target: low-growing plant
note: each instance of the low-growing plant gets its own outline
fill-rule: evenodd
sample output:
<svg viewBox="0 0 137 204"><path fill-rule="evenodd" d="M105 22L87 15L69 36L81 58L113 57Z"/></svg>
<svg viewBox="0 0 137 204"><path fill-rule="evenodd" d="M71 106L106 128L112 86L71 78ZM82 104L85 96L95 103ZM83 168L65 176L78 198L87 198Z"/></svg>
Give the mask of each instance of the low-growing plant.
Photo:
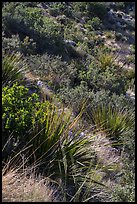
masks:
<svg viewBox="0 0 137 204"><path fill-rule="evenodd" d="M27 69L27 65L26 60L23 59L23 55L18 52L16 53L11 53L5 54L3 51L2 68L2 86L11 85L15 82L17 81L21 81L23 78L23 74L26 70Z"/></svg>
<svg viewBox="0 0 137 204"><path fill-rule="evenodd" d="M66 15L68 17L72 17L72 12L69 6L65 4L67 3L65 2L60 2L58 3L54 2L54 4L50 5L50 8L48 10L50 14L51 15L57 17L55 16L62 15Z"/></svg>
<svg viewBox="0 0 137 204"><path fill-rule="evenodd" d="M123 171L124 175L121 179L120 181L115 187L112 191L112 201L115 202L119 201L122 202L135 202L135 170L134 170L135 168L134 159L131 163L131 158L128 158L128 156L125 152L126 155L124 156L127 157L124 165L124 169ZM135 149L134 150L135 152Z"/></svg>
<svg viewBox="0 0 137 204"><path fill-rule="evenodd" d="M115 139L117 140L115 141L121 140L121 137L124 135L128 134L128 132L131 128L133 124L134 120L134 113L130 113L131 115L129 116L129 112L125 111L126 110L116 108L116 106L112 106L111 104L105 105L106 104L102 104L102 106L98 106L91 110L91 117L94 123L98 125L99 127L103 127L107 130L110 135L110 138Z"/></svg>
<svg viewBox="0 0 137 204"><path fill-rule="evenodd" d="M33 41L33 39L31 39L27 36L25 37L23 41L21 41L21 38L20 40L19 35L12 35L11 38L6 38L4 35L2 41L2 45L3 51L4 49L6 53L11 52L19 52L23 54L24 55L28 55L37 53L36 52L36 42Z"/></svg>
<svg viewBox="0 0 137 204"><path fill-rule="evenodd" d="M108 39L113 39L114 37L114 33L113 35L112 31L107 31L106 30L105 35Z"/></svg>
<svg viewBox="0 0 137 204"><path fill-rule="evenodd" d="M87 6L88 14L93 17L99 17L101 20L104 19L105 16L107 12L107 8L104 2L88 2Z"/></svg>
<svg viewBox="0 0 137 204"><path fill-rule="evenodd" d="M10 136L13 134L13 139L11 145L9 142L10 149L12 152L12 147L14 150L14 147L24 143L25 141L24 135L27 134L29 130L33 123L33 119L36 109L37 108L39 104L38 95L34 93L30 97L29 94L29 90L23 86L19 86L16 82L12 87L5 86L2 90L2 135L3 133L2 142L2 147L4 147ZM9 154L11 152L6 152Z"/></svg>
<svg viewBox="0 0 137 204"><path fill-rule="evenodd" d="M37 173L37 168L35 165L24 167L25 162L22 157L22 161L18 161L15 165L10 165L12 159L8 159L2 169L2 201L5 202L55 202L59 199L55 195L57 190L58 189L54 188L53 189L54 183L51 179L47 177L43 177L40 173ZM20 150L20 154L22 154L22 150Z"/></svg>
<svg viewBox="0 0 137 204"><path fill-rule="evenodd" d="M63 50L63 44L61 43L63 33L61 29L61 25L50 18L42 15L42 10L39 8L34 8L28 7L20 3L14 8L15 12L12 12L10 6L10 2L9 5L5 5L5 7L3 7L3 30L5 33L6 37L10 37L14 34L18 34L21 40L23 40L27 35L31 39L33 39L36 44L37 52L44 52L44 50L48 50L49 52L53 51L53 53L59 52L64 53L60 51L62 47ZM11 12L11 15L8 14ZM54 49L50 49L53 48L54 45Z"/></svg>
<svg viewBox="0 0 137 204"><path fill-rule="evenodd" d="M101 64L101 68L105 70L107 67L112 67L114 63L114 59L112 55L110 54L104 54L102 53L99 57L99 63Z"/></svg>
<svg viewBox="0 0 137 204"><path fill-rule="evenodd" d="M123 39L123 37L122 33L115 33L115 38L118 42L119 41Z"/></svg>
<svg viewBox="0 0 137 204"><path fill-rule="evenodd" d="M134 54L132 55L127 56L126 60L128 64L133 63L135 64L135 55Z"/></svg>
<svg viewBox="0 0 137 204"><path fill-rule="evenodd" d="M101 28L102 24L101 20L97 17L93 17L95 18L92 18L92 22L91 23L92 27L96 30L99 30Z"/></svg>
<svg viewBox="0 0 137 204"><path fill-rule="evenodd" d="M25 97L28 90L21 86L17 86L15 83L12 88L5 87L3 90L3 133L4 133L7 128L7 133L13 131L13 138L15 139L12 145L12 150L15 150L14 154L8 151L13 156L12 162L18 158L18 160L20 148L24 148L23 154L26 159L24 165L33 164L31 163L39 164L40 168L47 176L52 176L50 177L56 179L60 178L66 187L70 186L74 187L74 192L71 194L74 195L78 188L80 182L82 182L85 177L89 176L92 172L96 164L96 159L94 151L95 150L91 150L92 139L90 142L86 137L80 138L79 136L79 132L74 132L70 138L69 132L75 125L81 116L82 112L71 122L70 118L71 112L64 112L64 109L59 109L54 105L47 101L41 104L37 101L38 99L37 95L33 93L30 97ZM3 134L3 151L4 151L8 138L5 137L9 135L8 134ZM7 109L10 117L6 117ZM12 99L11 92L14 96L14 103ZM18 148L14 149L14 144ZM14 94L16 89L16 95ZM6 108L6 113L4 112ZM93 183L95 182L93 178ZM88 150L90 147L90 151Z"/></svg>
<svg viewBox="0 0 137 204"><path fill-rule="evenodd" d="M76 69L78 63L73 60L71 62L67 63L66 61L62 61L61 57L58 56L54 57L47 54L45 54L41 56L39 55L31 55L31 57L27 57L27 60L29 64L30 69L32 72L40 77L42 81L44 81L56 92L57 92L63 87L67 87L65 86L71 87L73 86L78 82L76 81L78 73L77 72L77 67ZM39 69L36 68L39 67ZM45 63L46 60L46 65Z"/></svg>

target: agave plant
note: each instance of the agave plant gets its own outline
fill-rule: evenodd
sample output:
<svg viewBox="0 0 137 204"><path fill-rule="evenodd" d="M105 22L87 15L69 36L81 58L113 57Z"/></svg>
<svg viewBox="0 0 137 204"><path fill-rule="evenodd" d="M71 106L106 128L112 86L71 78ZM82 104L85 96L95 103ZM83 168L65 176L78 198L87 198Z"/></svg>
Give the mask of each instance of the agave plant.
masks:
<svg viewBox="0 0 137 204"><path fill-rule="evenodd" d="M23 72L26 70L27 66L27 65L24 59L23 60L23 55L18 52L16 53L12 52L14 53L4 54L3 52L2 61L2 85L3 87L7 85L10 85L17 81L21 81L19 80L23 79Z"/></svg>

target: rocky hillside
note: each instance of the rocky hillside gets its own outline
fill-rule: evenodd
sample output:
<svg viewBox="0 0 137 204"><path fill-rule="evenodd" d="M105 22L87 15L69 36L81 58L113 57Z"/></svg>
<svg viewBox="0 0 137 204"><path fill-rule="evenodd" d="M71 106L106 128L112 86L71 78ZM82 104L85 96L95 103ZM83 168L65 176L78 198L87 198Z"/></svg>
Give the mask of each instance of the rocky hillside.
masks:
<svg viewBox="0 0 137 204"><path fill-rule="evenodd" d="M48 164L52 168L51 161L63 161L65 177L54 178L59 186L57 192L60 196L61 201L84 201L88 200L92 202L100 201L101 202L130 202L134 201L134 138L135 134L134 127L135 95L135 2L2 2L2 45L3 59L2 70L3 102L3 133L6 138L13 131L17 137L13 136L13 140L17 140L13 146L20 147L20 135L28 135L28 128L33 127L35 119L39 116L43 120L46 118L50 119L46 124L50 131L47 130L47 134L54 136L56 127L52 118L57 120L57 126L60 121L64 123L62 109L65 116L71 114L70 119L74 124L68 126L69 143L62 144L61 155L64 150L66 155L61 158L56 151L58 157L53 158L46 164L48 170ZM67 180L70 169L75 167L70 165L71 161L68 152L72 154L76 160L76 166L79 165L82 169L76 175L88 175L89 182L81 184L75 176L73 184L72 180ZM83 146L87 148L87 153L93 150L92 167L92 172L87 174L87 161L84 164L81 155L86 155ZM61 117L53 114L51 104L56 106ZM66 124L62 124L57 127L60 131L56 130L59 136ZM85 188L89 185L93 192L88 189L89 194L86 195ZM48 144L55 145L57 141L54 137L55 143L51 139ZM43 109L43 102L47 102L47 109ZM89 145L84 143L82 138L89 140ZM36 132L42 127L43 123L36 127ZM46 145L40 149L39 153L45 151ZM62 167L55 166L58 173ZM12 108L12 102L14 106L14 100L18 104ZM60 187L61 183L65 185L64 189ZM71 128L78 121L75 129ZM56 172L50 172L47 176L54 174ZM87 197L81 197L82 192ZM73 149L74 145L78 145L76 149ZM36 95L40 96L40 100L38 100ZM18 85L14 84L18 80ZM26 95L27 89L28 87L28 95ZM101 183L101 187L96 186ZM39 140L34 142L36 145ZM17 115L15 110L17 107ZM78 182L78 186L74 185Z"/></svg>

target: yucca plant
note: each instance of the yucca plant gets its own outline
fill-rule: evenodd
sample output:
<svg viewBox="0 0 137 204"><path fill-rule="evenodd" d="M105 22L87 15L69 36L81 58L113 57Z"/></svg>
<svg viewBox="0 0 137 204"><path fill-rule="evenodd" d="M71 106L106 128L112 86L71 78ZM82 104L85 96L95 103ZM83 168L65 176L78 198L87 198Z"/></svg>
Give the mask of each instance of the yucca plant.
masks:
<svg viewBox="0 0 137 204"><path fill-rule="evenodd" d="M131 111L129 111L116 107L116 105L111 105L111 103L107 104L103 104L100 106L94 108L91 112L93 122L99 127L102 127L106 129L109 134L109 136L113 139L119 140L121 136L127 134L134 122L134 113Z"/></svg>
<svg viewBox="0 0 137 204"><path fill-rule="evenodd" d="M82 112L72 122L70 118L71 117L70 113L66 113L63 108L58 109L57 107L48 101L45 101L36 111L33 120L33 124L30 130L30 134L27 134L24 138L26 145L22 148L24 148L24 152L22 153L26 159L26 165L35 163L36 165L39 164L40 170L46 174L46 176L50 176L51 178L56 180L60 179L65 187L71 186L72 189L74 189L72 195L79 189L79 185L84 182L85 183L91 181L90 175L96 165L95 153L92 147L92 140L89 142L89 138L83 137L82 139L80 136L79 131L73 131L73 134L70 138L69 131L73 129L81 116ZM20 160L20 155L16 153L16 154L12 162ZM94 184L94 178L92 178Z"/></svg>
<svg viewBox="0 0 137 204"><path fill-rule="evenodd" d="M46 117L43 123L39 125L39 121L36 122L37 126L34 127L35 131L34 137L32 137L32 140L27 144L31 146L29 150L30 150L28 155L32 159L29 161L34 162L35 160L35 164L40 163L40 168L45 175L57 181L61 189L62 194L63 198L62 197L63 201L67 201L71 199L74 201L78 199L79 195L84 187L86 188L89 183L101 185L101 180L93 176L93 172L95 172L97 164L95 151L92 147L92 135L90 139L85 137L81 138L78 130L70 139L69 131L75 123L70 123L69 117L67 116L64 122L64 116L65 114L63 110L59 116L52 110L48 108L48 114L45 110ZM71 196L75 198L72 199Z"/></svg>
<svg viewBox="0 0 137 204"><path fill-rule="evenodd" d="M74 133L73 137L69 139L69 132L75 124L79 118L81 114L76 117L72 123L71 120L71 112L65 112L63 108L58 109L56 106L51 103L47 101L46 102L42 104L40 108L36 111L35 116L33 123L33 129L31 133L28 137L28 144L32 144L33 146L31 150L31 151L35 152L36 159L41 160L42 160L47 163L47 168L50 164L50 168L49 169L51 173L51 166L52 166L55 172L55 174L58 174L57 171L59 163L61 164L61 168L63 168L64 173L69 170L71 173L70 162L72 165L71 157L75 156L74 160L81 159L82 157L84 162L85 162L83 156L83 155L87 155L85 158L86 161L86 157L90 158L86 151L86 145L89 144L88 140L83 138L84 139L80 139L78 133ZM48 162L46 162L50 160L51 161L52 159L52 164ZM69 165L69 169L65 166ZM63 156L64 160L61 160ZM66 161L68 163L63 163ZM67 170L64 169L67 168Z"/></svg>
<svg viewBox="0 0 137 204"><path fill-rule="evenodd" d="M75 200L79 194L74 195L79 189L83 182L85 186L90 180L94 183L97 179L91 176L93 171L95 171L96 161L96 156L93 148L92 147L92 135L89 139L85 136L81 137L79 127L75 127L81 117L83 110L83 106L79 115L75 118L72 117L72 112L67 110L60 104L56 105L48 101L40 103L37 98L37 94L27 95L28 91L25 87L15 84L11 87L4 87L3 90L3 106L5 113L5 115L3 111L3 121L8 122L8 126L3 126L3 133L5 130L4 128L8 128L7 131L10 130L14 139L18 138L19 140L13 142L13 147L16 146L10 163L13 165L20 161L23 156L24 160L24 166L26 166L35 163L35 165L39 165L39 170L45 173L46 176L50 177L58 182L61 181L64 187L64 200L70 199L70 195L68 199L67 197L65 189L70 187ZM20 148L24 149L20 155ZM3 144L3 149L7 146ZM70 135L70 131L72 131L72 135ZM9 113L8 117L5 116ZM4 138L5 142L6 142L5 136ZM7 144L9 144L8 140Z"/></svg>
<svg viewBox="0 0 137 204"><path fill-rule="evenodd" d="M11 85L15 82L17 81L21 81L23 78L23 72L26 71L27 67L26 61L23 59L23 55L18 52L14 53L15 52L6 54L3 52L2 61L2 85L3 87L7 85Z"/></svg>
<svg viewBox="0 0 137 204"><path fill-rule="evenodd" d="M84 134L81 138L80 134L81 130L79 130L75 127L80 118L82 114L83 109L77 117L72 120L71 116L71 112L67 111L62 107L57 107L49 101L45 101L45 102L38 105L32 116L32 124L29 132L27 131L26 135L23 136L23 140L25 144L22 148L22 152L20 154L20 150L15 153L11 159L9 166L16 164L24 157L24 167L22 165L22 168L32 165L38 166L38 171L41 172L52 179L56 181L60 188L63 196L63 201L67 201L69 200L74 201L81 200L81 194L84 189L89 188L88 193L85 193L83 200L88 200L90 193L90 187L95 185L93 184L102 185L100 177L97 172L100 166L97 167L97 163L96 156L94 149L92 145L94 140L91 140L97 136L95 134L88 137L84 136ZM70 136L70 131L73 133Z"/></svg>

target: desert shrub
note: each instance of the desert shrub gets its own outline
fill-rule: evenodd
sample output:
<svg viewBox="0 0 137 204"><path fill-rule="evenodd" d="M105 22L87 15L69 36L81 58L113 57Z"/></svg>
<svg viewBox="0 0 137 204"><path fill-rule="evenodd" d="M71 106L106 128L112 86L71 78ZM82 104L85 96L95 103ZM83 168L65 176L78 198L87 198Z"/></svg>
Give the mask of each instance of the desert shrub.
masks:
<svg viewBox="0 0 137 204"><path fill-rule="evenodd" d="M120 96L115 94L111 95L110 95L108 91L100 91L95 93L92 97L92 103L89 103L87 107L87 113L88 117L86 117L87 122L88 121L92 120L95 124L96 118L97 120L97 124L101 127L105 127L105 128L108 132L108 134L112 140L116 140L117 142L119 141L116 146L117 148L122 149L125 153L125 155L128 151L129 159L134 158L134 151L135 131L135 105L127 98L123 95L121 94Z"/></svg>
<svg viewBox="0 0 137 204"><path fill-rule="evenodd" d="M100 17L98 18L103 19L105 16L107 12L107 10L106 6L104 2L100 3L102 2L88 2L87 6L88 14L93 17Z"/></svg>
<svg viewBox="0 0 137 204"><path fill-rule="evenodd" d="M22 32L22 34L24 29L24 33L29 31L29 30L33 29L33 28L37 30L41 28L43 24L42 19L41 11L39 9L35 8L33 12L29 8L25 7L26 6L22 4L16 5L16 6L9 3L8 5L3 8L3 18L4 30L5 32L9 32L15 34L15 32L17 33ZM14 8L13 10L13 6L15 6Z"/></svg>
<svg viewBox="0 0 137 204"><path fill-rule="evenodd" d="M75 2L74 4L73 2L73 7L75 11L85 12L84 11L86 10L87 2Z"/></svg>
<svg viewBox="0 0 137 204"><path fill-rule="evenodd" d="M98 107L98 106L91 110L92 118L92 119L96 125L97 123L100 127L102 126L109 131L110 135L111 138L114 139L119 140L120 136L126 134L130 128L131 128L133 123L134 117L127 112L122 110L118 110L115 106L111 106L110 104L106 105L101 104L103 105L100 107Z"/></svg>
<svg viewBox="0 0 137 204"><path fill-rule="evenodd" d="M3 144L3 148L6 143L11 135L13 134L14 136L13 140L17 145L21 143L20 142L24 143L24 137L25 135L29 130L33 123L33 117L35 113L35 110L38 105L38 95L34 93L30 97L29 94L29 90L23 86L19 86L16 82L12 87L5 86L2 90L2 129L3 139L2 137Z"/></svg>
<svg viewBox="0 0 137 204"><path fill-rule="evenodd" d="M72 12L69 6L68 5L67 6L65 2L61 2L57 3L55 1L54 4L51 4L49 10L48 8L50 15L57 17L55 16L62 15L66 15L68 17L72 17Z"/></svg>
<svg viewBox="0 0 137 204"><path fill-rule="evenodd" d="M95 18L92 18L91 24L92 26L95 30L99 30L100 29L102 25L101 20L97 17L93 17Z"/></svg>
<svg viewBox="0 0 137 204"><path fill-rule="evenodd" d="M93 89L97 91L103 89L110 90L113 94L114 92L118 94L123 93L125 93L125 89L126 79L124 78L121 79L122 74L122 70L121 69L118 76L118 71L116 67L114 66L112 61L110 60L113 58L108 58L110 57L106 55L105 60L101 60L104 58L103 55L99 57L100 61L96 59L94 62L94 57L92 61L92 62L87 65L85 70L79 70L79 76L80 80L83 80L87 82L90 89L93 90Z"/></svg>
<svg viewBox="0 0 137 204"><path fill-rule="evenodd" d="M64 25L67 26L70 22L69 18L68 18L64 15L58 15L60 16L56 17L57 22L58 22L62 25L63 29L61 30L64 30Z"/></svg>
<svg viewBox="0 0 137 204"><path fill-rule="evenodd" d="M135 55L134 54L132 55L127 56L127 59L126 60L128 64L133 63L135 63Z"/></svg>
<svg viewBox="0 0 137 204"><path fill-rule="evenodd" d="M103 54L105 53L101 53L98 59L99 59L99 63L100 63L102 69L104 70L108 67L112 67L114 64L114 58L112 54L107 53Z"/></svg>
<svg viewBox="0 0 137 204"><path fill-rule="evenodd" d="M19 35L12 35L11 38L6 38L4 35L2 41L2 47L4 51L5 49L5 52L9 52L11 51L23 53L23 55L28 55L37 53L36 52L36 43L32 40L34 39L30 39L27 35L22 42L21 39L20 41Z"/></svg>
<svg viewBox="0 0 137 204"><path fill-rule="evenodd" d="M72 86L76 83L75 80L76 78L77 80L77 67L76 69L77 64L73 59L72 62L67 63L66 61L62 61L61 57L58 56L54 57L50 55L45 54L41 56L39 55L30 55L32 56L27 58L31 71L37 75L41 77L41 79L47 83L53 90L58 92L60 88L68 86L68 87ZM36 68L39 67L39 69Z"/></svg>
<svg viewBox="0 0 137 204"><path fill-rule="evenodd" d="M112 31L107 31L106 30L105 35L108 39L113 39L114 37L114 33L113 35Z"/></svg>
<svg viewBox="0 0 137 204"><path fill-rule="evenodd" d="M117 9L120 10L118 9L123 10L125 7L125 2L117 2L116 5Z"/></svg>
<svg viewBox="0 0 137 204"><path fill-rule="evenodd" d="M120 184L117 184L112 192L112 201L115 202L135 202L135 174L132 169L127 168L127 165L126 168L128 169L124 170L125 176L124 174L123 180L122 178ZM130 163L129 160L128 163ZM132 168L134 168L133 165Z"/></svg>
<svg viewBox="0 0 137 204"><path fill-rule="evenodd" d="M83 36L82 32L81 32L76 24L68 24L64 29L64 38L67 39L71 40L77 43L82 40L83 40Z"/></svg>
<svg viewBox="0 0 137 204"><path fill-rule="evenodd" d="M106 14L107 10L107 8L105 4L106 3L96 2L76 2L74 3L73 4L73 8L74 16L77 16L78 12L79 14L79 18L83 16L91 17L94 18L92 17L97 17L101 19L102 20Z"/></svg>
<svg viewBox="0 0 137 204"><path fill-rule="evenodd" d="M72 6L73 14L74 18L78 20L79 19L86 15L87 13L87 2L73 2Z"/></svg>
<svg viewBox="0 0 137 204"><path fill-rule="evenodd" d="M20 33L23 34L23 33L31 37L35 39L35 41L37 37L42 35L42 34L46 36L46 37L50 37L54 36L54 37L58 36L59 28L58 24L56 23L52 20L46 17L43 18L41 9L37 8L24 7L22 4L15 7L15 11L14 14L13 14L10 9L7 13L6 7L3 11L3 22L6 27L7 25L6 32L8 29L12 32ZM16 25L15 23L16 21ZM9 12L11 13L8 13Z"/></svg>
<svg viewBox="0 0 137 204"><path fill-rule="evenodd" d="M130 47L131 53L134 54L135 54L135 44L132 44Z"/></svg>
<svg viewBox="0 0 137 204"><path fill-rule="evenodd" d="M43 17L42 12L40 8L38 8L24 7L26 6L21 4L17 5L14 9L14 12L12 11L10 3L8 5L3 8L3 17L2 15L3 23L3 30L6 36L7 37L11 37L11 35L15 34L19 34L19 36L23 41L26 36L33 39L35 43L36 41L37 52L43 52L45 49L51 51L49 50L56 52L56 51L61 52L62 45L61 41L62 37L61 27L58 23L54 22L54 20L47 17Z"/></svg>

